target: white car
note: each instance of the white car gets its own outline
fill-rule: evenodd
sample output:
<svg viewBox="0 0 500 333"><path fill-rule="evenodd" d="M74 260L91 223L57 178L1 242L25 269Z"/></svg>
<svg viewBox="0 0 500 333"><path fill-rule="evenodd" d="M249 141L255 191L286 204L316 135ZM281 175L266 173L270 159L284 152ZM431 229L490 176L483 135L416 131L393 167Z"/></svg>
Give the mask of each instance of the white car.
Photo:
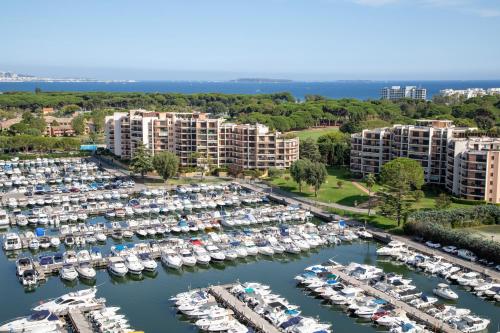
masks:
<svg viewBox="0 0 500 333"><path fill-rule="evenodd" d="M434 243L430 241L428 241L425 243L428 247L432 248L436 248L436 249L441 247L441 244L439 243Z"/></svg>
<svg viewBox="0 0 500 333"><path fill-rule="evenodd" d="M442 248L443 251L447 253L454 254L458 253L457 252L457 247L453 246L446 246Z"/></svg>

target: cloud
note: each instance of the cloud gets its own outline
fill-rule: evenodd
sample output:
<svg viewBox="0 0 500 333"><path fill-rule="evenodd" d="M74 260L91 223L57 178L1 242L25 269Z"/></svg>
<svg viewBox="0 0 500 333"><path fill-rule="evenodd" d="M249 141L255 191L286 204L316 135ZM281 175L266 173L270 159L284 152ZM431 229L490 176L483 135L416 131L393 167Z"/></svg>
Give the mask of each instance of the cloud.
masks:
<svg viewBox="0 0 500 333"><path fill-rule="evenodd" d="M407 4L411 4L423 7L437 7L452 10L487 18L493 18L500 17L500 7L499 2L487 0L347 0L359 5L375 7L382 7L388 5Z"/></svg>

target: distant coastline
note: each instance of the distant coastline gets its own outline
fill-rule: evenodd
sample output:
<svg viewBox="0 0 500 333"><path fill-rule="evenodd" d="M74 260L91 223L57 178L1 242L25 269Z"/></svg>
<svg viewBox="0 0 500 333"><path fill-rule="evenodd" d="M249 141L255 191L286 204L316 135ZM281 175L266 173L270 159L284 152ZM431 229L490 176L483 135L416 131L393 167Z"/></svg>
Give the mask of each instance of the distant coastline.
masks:
<svg viewBox="0 0 500 333"><path fill-rule="evenodd" d="M4 72L0 71L0 83L3 82L11 83L20 82L47 82L76 83L88 82L99 83L106 83L137 82L134 80L103 80L88 78L61 78L43 77L39 77L34 75L26 74L20 74L12 72Z"/></svg>
<svg viewBox="0 0 500 333"><path fill-rule="evenodd" d="M263 78L239 78L234 80L230 80L227 82L246 83L289 83L294 82L293 80L285 79L281 79Z"/></svg>

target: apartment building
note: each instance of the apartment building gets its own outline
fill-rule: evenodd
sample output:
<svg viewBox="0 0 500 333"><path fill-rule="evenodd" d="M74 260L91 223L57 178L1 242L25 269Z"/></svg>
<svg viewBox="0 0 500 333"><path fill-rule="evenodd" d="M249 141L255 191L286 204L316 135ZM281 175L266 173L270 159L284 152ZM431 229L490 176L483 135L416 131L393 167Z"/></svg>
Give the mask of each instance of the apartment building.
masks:
<svg viewBox="0 0 500 333"><path fill-rule="evenodd" d="M440 95L444 97L454 97L459 98L468 99L476 97L480 97L490 95L500 95L500 88L490 88L486 89L480 88L468 88L466 89L462 89L458 90L452 89L446 89L440 90Z"/></svg>
<svg viewBox="0 0 500 333"><path fill-rule="evenodd" d="M233 164L245 169L266 169L270 167L285 168L289 167L293 161L297 160L299 155L299 142L297 138L287 139L281 133L270 131L268 127L260 124L255 125L226 123L223 118L213 118L207 113L165 113L151 112L144 110L132 110L128 112L118 112L105 118L106 145L114 154L126 159L130 159L139 144L143 144L153 155L159 152L166 151L174 152L179 158L182 166L225 166Z"/></svg>
<svg viewBox="0 0 500 333"><path fill-rule="evenodd" d="M496 203L500 202L499 183L500 178L498 161L500 152L500 139L480 137L465 137L475 128L461 128L453 126L452 121L442 120L419 120L416 125L395 125L389 128L380 128L372 130L364 130L351 136L351 157L350 164L351 172L363 176L369 173L378 174L385 163L396 158L405 157L417 160L422 165L426 183L441 185L445 186L448 191L459 197L474 200L483 200Z"/></svg>
<svg viewBox="0 0 500 333"><path fill-rule="evenodd" d="M390 87L385 87L381 89L381 99L386 100L394 100L394 101L406 98L409 99L422 100L426 100L426 88L418 88L415 86L407 86L403 87L399 86L392 86Z"/></svg>

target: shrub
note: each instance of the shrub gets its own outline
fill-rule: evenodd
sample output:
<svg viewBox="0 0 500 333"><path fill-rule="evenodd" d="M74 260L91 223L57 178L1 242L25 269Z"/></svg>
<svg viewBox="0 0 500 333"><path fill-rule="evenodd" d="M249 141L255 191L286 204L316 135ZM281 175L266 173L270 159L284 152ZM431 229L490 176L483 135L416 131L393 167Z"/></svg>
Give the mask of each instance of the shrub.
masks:
<svg viewBox="0 0 500 333"><path fill-rule="evenodd" d="M461 230L451 229L436 223L420 221L412 221L404 225L404 230L406 234L423 237L424 239L438 242L444 246L447 245L451 245L470 250L480 257L492 261L498 262L498 258L500 257L500 243L498 242L482 238L476 234Z"/></svg>

